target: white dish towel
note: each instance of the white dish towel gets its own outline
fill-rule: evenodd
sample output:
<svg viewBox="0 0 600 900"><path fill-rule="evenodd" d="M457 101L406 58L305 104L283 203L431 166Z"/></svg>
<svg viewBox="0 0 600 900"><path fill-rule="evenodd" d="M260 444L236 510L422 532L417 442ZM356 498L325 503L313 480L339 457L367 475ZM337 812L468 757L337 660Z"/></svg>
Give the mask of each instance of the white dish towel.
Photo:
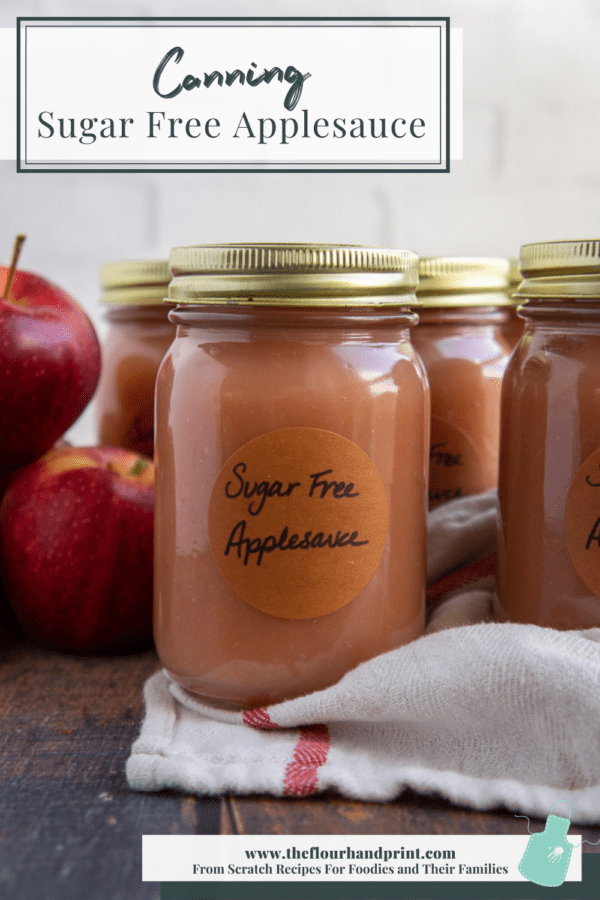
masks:
<svg viewBox="0 0 600 900"><path fill-rule="evenodd" d="M332 788L348 798L381 801L392 799L408 788L482 810L502 806L515 812L546 816L554 803L565 800L571 803L571 819L580 823L600 823L600 629L572 632L491 621L492 578L462 587L434 609L425 637L362 664L328 689L263 709L241 712L217 711L191 699L159 671L145 685L146 718L126 766L130 787L149 791L172 788L203 794L267 792L278 796L304 796ZM430 516L428 580L432 581L491 546L496 497L491 493L441 506Z"/></svg>

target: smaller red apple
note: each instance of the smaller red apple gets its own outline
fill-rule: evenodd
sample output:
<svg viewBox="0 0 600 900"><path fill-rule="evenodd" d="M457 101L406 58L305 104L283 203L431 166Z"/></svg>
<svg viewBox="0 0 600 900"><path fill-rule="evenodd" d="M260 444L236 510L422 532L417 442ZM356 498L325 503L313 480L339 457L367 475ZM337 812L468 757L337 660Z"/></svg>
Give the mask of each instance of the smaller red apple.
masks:
<svg viewBox="0 0 600 900"><path fill-rule="evenodd" d="M128 652L150 644L152 634L154 467L149 459L119 448L68 448L54 449L18 472L12 479L0 505L0 566L10 604L27 635L39 643L53 649L83 653Z"/></svg>

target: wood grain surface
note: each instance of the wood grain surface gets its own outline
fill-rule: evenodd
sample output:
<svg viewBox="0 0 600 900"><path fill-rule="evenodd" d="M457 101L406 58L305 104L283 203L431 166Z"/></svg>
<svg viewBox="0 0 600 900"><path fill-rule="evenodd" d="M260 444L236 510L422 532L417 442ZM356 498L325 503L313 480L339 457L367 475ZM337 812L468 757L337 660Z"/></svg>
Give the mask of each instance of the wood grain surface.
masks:
<svg viewBox="0 0 600 900"><path fill-rule="evenodd" d="M0 706L2 725L0 735L0 898L19 900L159 900L159 885L141 881L141 838L143 834L175 834L218 833L220 801L164 791L156 794L137 793L128 788L123 769L133 741L137 737L143 714L142 683L160 665L153 651L126 657L74 657L51 652L5 635L0 646Z"/></svg>
<svg viewBox="0 0 600 900"><path fill-rule="evenodd" d="M408 790L396 801L384 803L350 802L332 793L304 799L281 799L267 796L229 797L225 799L221 814L221 832L232 834L394 834L403 835L426 834L513 834L522 835L526 833L527 821L505 811L480 812L456 806L437 798L420 796ZM573 825L571 830L582 835L588 841L600 841L600 828ZM531 831L544 830L545 820L531 818ZM600 845L594 847L584 845L584 852L600 852Z"/></svg>

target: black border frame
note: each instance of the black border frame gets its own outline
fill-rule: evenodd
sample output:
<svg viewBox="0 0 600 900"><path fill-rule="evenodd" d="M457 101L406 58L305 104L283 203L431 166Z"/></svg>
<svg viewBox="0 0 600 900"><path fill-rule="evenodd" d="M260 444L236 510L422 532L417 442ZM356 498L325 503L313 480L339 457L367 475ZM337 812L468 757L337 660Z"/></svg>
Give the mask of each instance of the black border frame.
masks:
<svg viewBox="0 0 600 900"><path fill-rule="evenodd" d="M16 47L17 87L16 107L17 112L16 171L21 174L30 173L95 173L110 173L139 174L143 173L188 174L284 174L305 173L326 174L450 174L450 17L435 16L376 17L284 16L140 17L94 17L90 16L68 17L48 17L17 17ZM43 168L34 168L21 162L21 40L22 28L29 22L129 22L133 23L156 22L172 22L176 23L193 22L282 22L286 23L301 22L370 22L374 23L397 22L428 22L445 23L446 82L445 99L446 127L445 142L445 165L434 168L332 168L291 168L278 164L278 168L192 168L188 167L162 168L121 166L97 168L72 168L47 166ZM26 107L26 85L23 98ZM440 95L442 86L440 71ZM440 116L445 111L441 107Z"/></svg>

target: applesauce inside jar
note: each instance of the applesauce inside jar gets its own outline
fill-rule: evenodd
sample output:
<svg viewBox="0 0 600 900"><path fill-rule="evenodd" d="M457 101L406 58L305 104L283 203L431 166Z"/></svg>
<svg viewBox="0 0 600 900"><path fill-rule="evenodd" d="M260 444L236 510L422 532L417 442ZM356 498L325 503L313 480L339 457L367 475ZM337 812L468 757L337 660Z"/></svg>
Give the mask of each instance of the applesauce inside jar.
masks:
<svg viewBox="0 0 600 900"><path fill-rule="evenodd" d="M161 367L157 383L156 438L157 490L155 582L155 638L161 662L173 680L211 704L246 708L278 701L329 686L362 661L420 636L424 617L426 482L429 405L426 375L410 341L417 257L409 252L294 245L230 246L173 250L171 298L179 304L170 317L177 325L177 337Z"/></svg>
<svg viewBox="0 0 600 900"><path fill-rule="evenodd" d="M495 258L432 258L421 258L418 295L422 305L419 311L419 322L413 333L413 343L425 366L431 389L431 424L429 482L429 509L451 500L487 491L497 485L499 445L500 387L510 351L504 332L512 314L513 304L508 291L509 261Z"/></svg>
<svg viewBox="0 0 600 900"><path fill-rule="evenodd" d="M169 306L163 302L167 292L170 275L167 260L133 260L107 264L101 268L101 281L104 292L102 298L109 326L107 336L102 346L102 368L95 404L97 438L100 445L118 446L152 457L154 450L154 396L156 377L161 362L175 335L175 326L168 320Z"/></svg>
<svg viewBox="0 0 600 900"><path fill-rule="evenodd" d="M600 626L600 244L599 240L546 242L526 245L520 250L523 280L517 291L523 305L519 309L525 320L525 335L510 359L502 389L502 434L499 488L498 567L498 601L495 608L496 618L560 629L576 629Z"/></svg>

